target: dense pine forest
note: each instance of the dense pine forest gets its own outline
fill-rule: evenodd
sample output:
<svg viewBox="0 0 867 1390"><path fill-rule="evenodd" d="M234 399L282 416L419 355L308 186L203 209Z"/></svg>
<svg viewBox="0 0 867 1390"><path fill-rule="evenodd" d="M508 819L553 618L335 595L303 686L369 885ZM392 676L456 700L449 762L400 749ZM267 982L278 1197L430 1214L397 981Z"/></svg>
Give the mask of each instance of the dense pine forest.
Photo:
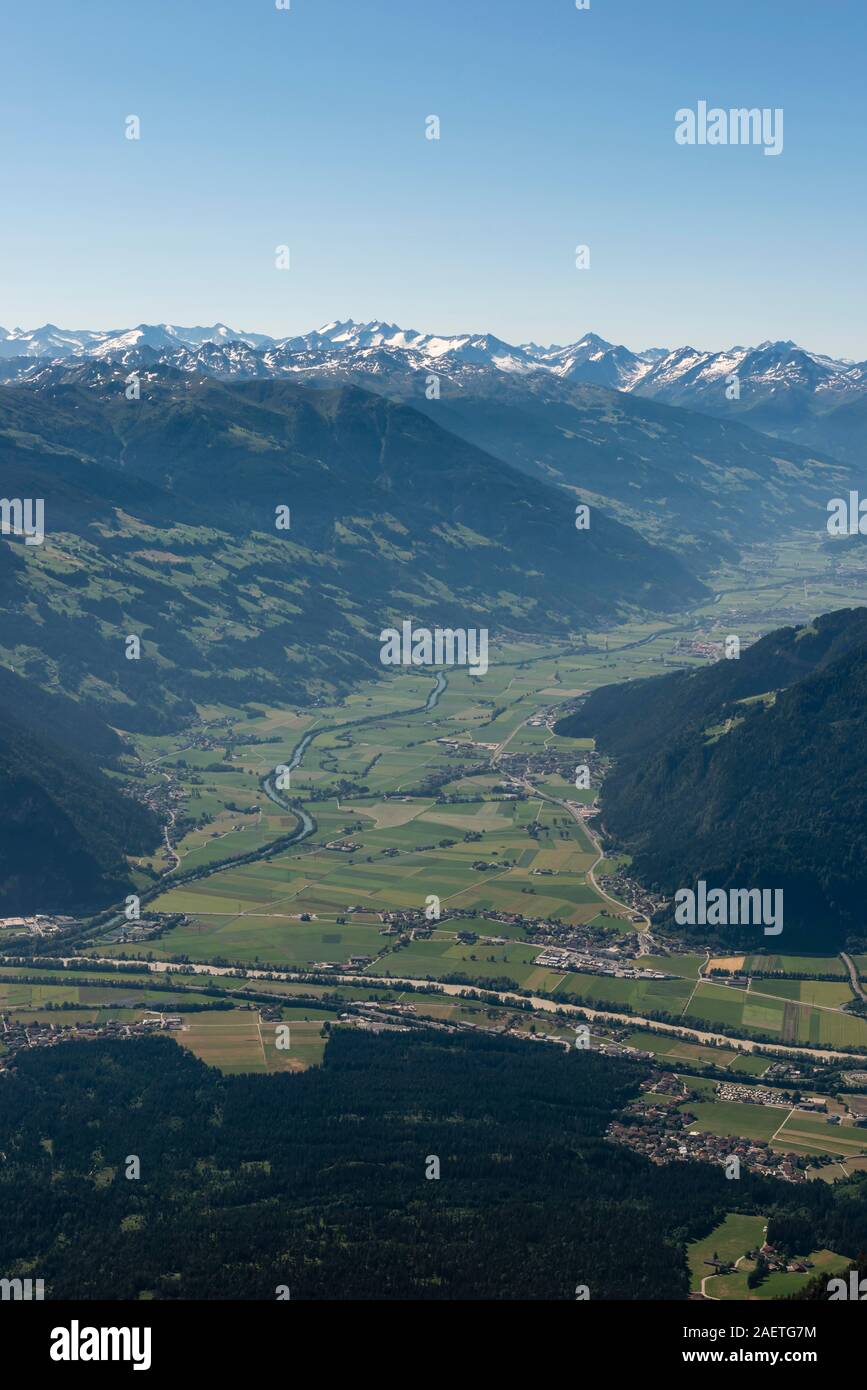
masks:
<svg viewBox="0 0 867 1390"><path fill-rule="evenodd" d="M167 1039L84 1042L23 1055L0 1089L0 1266L6 1276L44 1277L49 1298L274 1299L281 1285L296 1299L573 1299L577 1285L587 1285L591 1299L681 1299L688 1295L684 1242L706 1233L730 1210L767 1212L823 1245L854 1256L867 1245L867 1202L862 1184L798 1187L747 1175L730 1183L719 1168L696 1164L660 1168L603 1138L610 1116L636 1092L641 1072L632 1062L507 1039L420 1032L388 1036L338 1029L330 1037L323 1067L299 1075L224 1077ZM125 1176L134 1155L140 1160L140 1178Z"/></svg>

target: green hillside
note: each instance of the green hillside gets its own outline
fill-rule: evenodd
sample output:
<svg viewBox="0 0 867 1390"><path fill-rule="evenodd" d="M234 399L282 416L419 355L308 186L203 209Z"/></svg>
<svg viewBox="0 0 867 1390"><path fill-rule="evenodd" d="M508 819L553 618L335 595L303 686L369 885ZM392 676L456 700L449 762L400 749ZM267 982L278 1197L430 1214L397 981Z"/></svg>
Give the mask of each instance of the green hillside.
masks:
<svg viewBox="0 0 867 1390"><path fill-rule="evenodd" d="M575 531L573 502L558 488L528 477L448 433L416 411L350 387L325 392L269 380L230 386L162 368L143 381L140 401L126 400L122 380L88 364L83 379L0 389L0 464L8 497L44 497L47 538L41 547L6 539L0 546L0 659L37 682L80 696L111 724L154 732L177 725L198 702L292 701L341 690L379 669L379 631L397 620L563 637L632 611L671 611L706 592L680 560L594 508L590 530ZM124 659L128 634L142 637L142 660ZM290 507L291 528L276 529L276 508Z"/></svg>

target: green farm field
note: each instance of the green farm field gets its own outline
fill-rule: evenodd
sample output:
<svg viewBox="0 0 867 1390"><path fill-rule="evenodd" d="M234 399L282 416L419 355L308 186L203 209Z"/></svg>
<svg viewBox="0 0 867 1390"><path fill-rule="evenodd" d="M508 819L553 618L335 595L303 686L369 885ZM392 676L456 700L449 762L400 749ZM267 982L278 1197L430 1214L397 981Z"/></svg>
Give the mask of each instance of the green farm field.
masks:
<svg viewBox="0 0 867 1390"><path fill-rule="evenodd" d="M749 975L758 972L771 975L776 972L808 976L815 975L832 975L844 979L847 973L844 965L838 956L819 956L762 954L756 953L746 958L744 969Z"/></svg>
<svg viewBox="0 0 867 1390"><path fill-rule="evenodd" d="M322 1024L336 1020L336 1014L318 1010L310 1012L300 1008L283 1008L281 1013L284 1024L288 1026L288 1047L277 1046L279 1023L261 1021L257 1009L241 1009L206 1016L198 1015L186 1023L184 1029L171 1034L177 1043L188 1048L204 1062L229 1074L251 1073L268 1074L284 1071L301 1071L321 1062L326 1040Z"/></svg>
<svg viewBox="0 0 867 1390"><path fill-rule="evenodd" d="M245 847L244 837L272 838L297 824L294 817L278 815L258 782L271 766L288 759L303 727L294 716L283 724L273 709L244 724L221 752L238 762L238 771L206 773L221 785L224 799L252 797L245 821L237 811L220 810L214 823L188 834L178 847L180 867L165 875L166 889L149 906L158 913L184 913L191 920L147 947L156 959L172 956L300 965L389 951L389 943L370 930L388 911L421 910L432 893L447 911L547 918L569 926L597 919L603 902L585 876L596 855L582 829L563 808L540 798L504 799L489 764L498 739L489 727L496 699L460 672L449 674L449 685L434 711L420 710L418 703L431 684L417 675L395 680L323 713L307 730L317 735L292 779L292 796L315 790L319 797L338 777L350 790L312 802L316 832L298 845L252 863L226 866L202 879L172 887L176 874ZM537 707L531 680L526 691L511 690L516 719L502 735L507 739ZM96 944L100 955L130 955L126 948ZM517 686L518 671L501 674L504 689ZM244 745L243 739L279 738L278 743ZM569 783L559 777L555 791L568 791ZM403 689L405 714L394 692ZM199 762L216 754L199 750ZM437 796L427 788L434 777Z"/></svg>
<svg viewBox="0 0 867 1390"><path fill-rule="evenodd" d="M691 1043L674 1035L656 1034L643 1030L635 1030L625 1040L628 1045L664 1058L668 1064L684 1063L713 1066L758 1077L767 1070L771 1059L756 1053L738 1052L733 1048L717 1047Z"/></svg>
<svg viewBox="0 0 867 1390"><path fill-rule="evenodd" d="M852 1263L849 1259L827 1250L819 1250L805 1256L813 1267L805 1272L773 1271L756 1288L750 1289L747 1282L749 1273L755 1263L747 1260L740 1269L729 1275L714 1276L706 1281L705 1290L708 1296L716 1299L754 1301L785 1299L798 1292L820 1273L833 1274L842 1273Z"/></svg>
<svg viewBox="0 0 867 1390"><path fill-rule="evenodd" d="M691 1278L691 1291L700 1292L702 1278L713 1275L712 1267L702 1262L716 1255L722 1261L733 1262L750 1250L762 1246L767 1219L760 1215L729 1213L723 1222L708 1235L687 1245L687 1257Z"/></svg>
<svg viewBox="0 0 867 1390"><path fill-rule="evenodd" d="M696 1116L695 1121L689 1128L690 1133L704 1132L721 1136L742 1137L748 1139L769 1141L783 1122L788 1112L786 1107L768 1106L715 1100L703 1102L688 1100L679 1108Z"/></svg>
<svg viewBox="0 0 867 1390"><path fill-rule="evenodd" d="M849 1124L831 1125L823 1118L800 1111L795 1111L788 1118L774 1141L773 1147L783 1151L804 1154L823 1154L844 1159L858 1158L867 1154L867 1131Z"/></svg>
<svg viewBox="0 0 867 1390"><path fill-rule="evenodd" d="M644 982L537 968L538 949L521 929L521 919L629 931L626 909L619 918L595 891L586 874L597 855L585 832L561 806L543 798L588 799L571 785L571 768L590 742L557 739L551 727L561 706L608 682L647 676L683 663L676 626L636 620L572 642L495 642L484 680L450 667L435 696L433 671L384 672L345 698L306 708L257 704L240 713L218 705L200 710L204 725L194 736L131 736L152 779L173 778L183 794L186 815L197 822L177 842L178 867L161 851L149 865L163 876L164 890L148 906L153 912L185 914L186 922L140 947L93 942L93 954L194 960L292 968L355 963L367 976L508 981L553 997L681 1018L755 1037L844 1048L867 1045L867 1021L841 1011L850 993L840 958L753 954L742 968L831 976L832 980L754 980L749 992L699 979L707 958L699 952L651 957L642 962L676 978ZM723 602L709 602L690 615L689 627L714 640L727 630L733 611L746 641L799 601L808 549L795 543L752 554L715 578ZM399 943L383 931L386 913L422 910L431 894L463 920L445 919L432 939ZM317 822L311 834L291 847L249 863L230 863L195 881L176 883L178 876L254 851L297 828L290 803L303 803ZM275 768L290 763L302 737L306 741L284 806L275 805L264 784ZM545 760L531 777L539 789L520 799L508 779L528 758ZM718 1060L685 1042L670 1059L695 1066ZM457 942L458 928L508 937L508 945ZM759 1075L767 1061L732 1052L729 1066ZM824 582L820 567L810 578L818 595Z"/></svg>
<svg viewBox="0 0 867 1390"><path fill-rule="evenodd" d="M756 981L749 991L719 984L702 982L695 991L688 1008L689 1016L713 1026L720 1025L734 1029L746 1036L768 1035L783 1043L815 1045L838 1049L867 1046L867 1019L844 1012L833 1004L803 1003L764 989L765 981Z"/></svg>

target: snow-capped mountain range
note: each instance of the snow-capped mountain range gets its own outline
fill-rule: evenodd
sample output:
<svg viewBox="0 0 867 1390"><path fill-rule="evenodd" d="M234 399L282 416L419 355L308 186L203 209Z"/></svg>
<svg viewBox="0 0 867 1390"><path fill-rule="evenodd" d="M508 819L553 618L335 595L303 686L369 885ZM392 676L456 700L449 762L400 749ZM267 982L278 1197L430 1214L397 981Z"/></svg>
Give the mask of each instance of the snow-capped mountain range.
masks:
<svg viewBox="0 0 867 1390"><path fill-rule="evenodd" d="M404 329L393 323L334 321L306 334L282 338L234 329L220 322L207 328L159 324L112 331L66 330L49 323L35 330L0 329L0 381L38 380L48 365L86 359L112 370L161 364L226 379L292 377L318 382L351 379L383 391L419 372L440 376L445 390L479 385L485 378L506 377L537 389L544 383L602 387L716 415L743 414L755 428L846 453L860 452L861 419L867 408L867 361L853 362L812 352L786 340L715 351L686 347L633 350L590 333L569 345L510 344L490 334L439 335ZM818 417L836 414L827 435L817 428Z"/></svg>
<svg viewBox="0 0 867 1390"><path fill-rule="evenodd" d="M611 343L591 332L569 345L510 344L490 334L431 335L379 321L363 323L334 321L304 335L279 338L235 329L219 322L211 327L139 324L136 328L117 330L66 330L49 323L33 330L0 328L0 358L54 361L77 356L108 360L150 349L160 357L176 352L194 356L194 349L208 349L205 360L216 361L215 347L224 349L228 375L241 374L244 362L255 363L243 350L250 349L262 358L260 366L282 371L306 371L311 357L353 356L377 352L406 357L419 365L456 367L460 363L517 373L545 370L565 380L583 381L651 396L717 383L736 371L743 381L796 381L817 391L857 388L867 382L867 361L859 363L813 353L789 341L765 342L756 347L737 346L721 351L683 347L637 351Z"/></svg>

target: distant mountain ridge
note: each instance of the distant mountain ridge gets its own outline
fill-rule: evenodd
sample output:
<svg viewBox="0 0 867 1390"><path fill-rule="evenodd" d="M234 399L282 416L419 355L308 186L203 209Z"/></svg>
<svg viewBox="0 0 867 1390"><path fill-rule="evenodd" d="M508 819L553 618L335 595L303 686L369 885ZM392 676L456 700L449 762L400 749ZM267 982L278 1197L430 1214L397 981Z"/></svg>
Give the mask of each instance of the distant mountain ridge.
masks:
<svg viewBox="0 0 867 1390"><path fill-rule="evenodd" d="M568 344L512 344L488 332L436 334L377 320L363 322L334 320L304 334L276 336L230 327L223 323L189 327L163 323L104 330L60 328L50 323L34 329L0 329L0 357L56 360L70 356L105 357L131 349L162 349L238 343L271 354L337 351L345 354L379 349L411 354L429 361L452 359L498 365L500 370L547 370L555 375L654 394L680 378L702 376L712 380L740 366L746 376L755 371L772 372L778 357L799 365L818 389L862 382L867 373L867 361L857 362L815 353L788 340L710 350L684 346L634 350L590 332Z"/></svg>
<svg viewBox="0 0 867 1390"><path fill-rule="evenodd" d="M716 563L733 558L744 545L768 535L825 528L828 500L860 484L854 468L805 447L776 441L731 418L727 420L537 370L503 370L476 361L481 344L465 345L460 368L447 375L439 358L436 369L402 349L361 345L347 356L343 349L288 354L281 369L275 353L240 344L210 342L165 353L139 346L103 356L72 356L57 360L30 359L30 372L3 393L8 409L24 410L26 402L60 401L66 392L84 391L75 415L65 423L77 438L90 412L85 403L94 396L122 400L124 379L136 372L145 399L169 380L201 384L205 378L264 394L275 385L318 393L352 386L428 417L434 427L547 485L556 484L637 532L654 545L678 554L702 580ZM388 327L360 335L364 340L394 335ZM338 339L351 332L344 324L328 327Z"/></svg>
<svg viewBox="0 0 867 1390"><path fill-rule="evenodd" d="M333 321L305 334L279 337L236 329L220 323L209 326L148 325L112 330L66 330L49 323L33 330L0 328L0 380L36 379L44 365L72 358L90 358L135 367L161 363L221 377L365 378L372 388L378 380L386 390L391 377L407 372L436 373L459 388L482 371L519 378L543 375L563 383L592 385L747 423L756 429L859 463L867 408L867 360L855 362L814 352L787 340L713 350L683 346L635 351L590 332L569 345L511 344L489 333L432 334L377 320L364 323Z"/></svg>

